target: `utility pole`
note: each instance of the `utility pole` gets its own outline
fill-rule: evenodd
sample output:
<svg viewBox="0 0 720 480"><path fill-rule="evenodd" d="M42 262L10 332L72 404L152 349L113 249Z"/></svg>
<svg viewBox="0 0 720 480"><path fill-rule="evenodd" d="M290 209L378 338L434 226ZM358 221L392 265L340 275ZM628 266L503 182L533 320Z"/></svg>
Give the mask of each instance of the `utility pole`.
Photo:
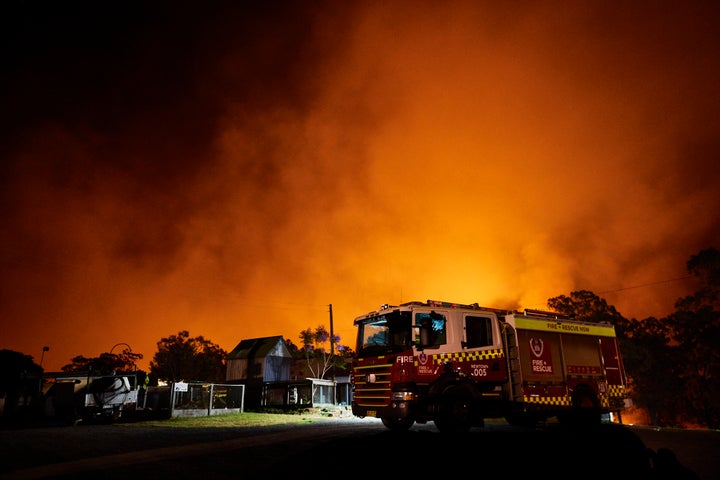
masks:
<svg viewBox="0 0 720 480"><path fill-rule="evenodd" d="M329 304L329 311L330 333L330 343L331 351L330 358L332 362L334 355L334 340L333 317L332 304ZM337 404L337 387L335 371L336 369L333 365L332 369L332 373L333 387L332 393L333 399L333 404Z"/></svg>
<svg viewBox="0 0 720 480"><path fill-rule="evenodd" d="M330 338L331 356L334 355L334 338L333 321L333 317L332 304L329 304L329 311L330 333Z"/></svg>

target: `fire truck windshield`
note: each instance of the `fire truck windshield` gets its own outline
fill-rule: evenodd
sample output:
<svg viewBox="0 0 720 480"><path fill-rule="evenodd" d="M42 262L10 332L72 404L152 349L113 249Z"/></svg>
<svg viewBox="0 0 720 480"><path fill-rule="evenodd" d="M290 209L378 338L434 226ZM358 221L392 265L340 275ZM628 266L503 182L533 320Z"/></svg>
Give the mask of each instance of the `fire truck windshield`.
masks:
<svg viewBox="0 0 720 480"><path fill-rule="evenodd" d="M360 356L370 356L401 352L412 347L411 312L394 311L387 314L381 315L366 319L358 323L357 342L357 351Z"/></svg>

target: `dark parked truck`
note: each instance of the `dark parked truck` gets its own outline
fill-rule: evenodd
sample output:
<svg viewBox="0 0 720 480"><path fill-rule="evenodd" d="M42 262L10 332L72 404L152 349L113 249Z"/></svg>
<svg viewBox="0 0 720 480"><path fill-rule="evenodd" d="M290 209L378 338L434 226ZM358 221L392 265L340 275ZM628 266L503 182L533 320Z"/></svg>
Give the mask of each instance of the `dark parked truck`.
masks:
<svg viewBox="0 0 720 480"><path fill-rule="evenodd" d="M408 429L415 423L433 421L440 431L464 431L474 426L483 426L486 418L505 418L510 424L531 426L555 416L561 423L582 424L599 423L604 414L620 419L620 414L630 403L627 393L627 381L613 325L577 321L554 312L534 310L515 311L429 300L425 302L410 302L395 306L384 305L381 309L356 318L357 342L351 377L353 391L352 412L359 417L378 417L389 429Z"/></svg>

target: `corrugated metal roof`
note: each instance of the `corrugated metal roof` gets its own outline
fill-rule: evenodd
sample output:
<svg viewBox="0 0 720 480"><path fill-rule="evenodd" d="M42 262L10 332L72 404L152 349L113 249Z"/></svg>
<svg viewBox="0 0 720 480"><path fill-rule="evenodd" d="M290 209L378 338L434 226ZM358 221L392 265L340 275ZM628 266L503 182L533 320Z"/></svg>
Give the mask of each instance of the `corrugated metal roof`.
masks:
<svg viewBox="0 0 720 480"><path fill-rule="evenodd" d="M283 357L289 357L291 356L282 336L271 336L258 338L242 340L229 354L226 359L246 359L250 357L257 358L261 358L265 357L278 347L279 342Z"/></svg>

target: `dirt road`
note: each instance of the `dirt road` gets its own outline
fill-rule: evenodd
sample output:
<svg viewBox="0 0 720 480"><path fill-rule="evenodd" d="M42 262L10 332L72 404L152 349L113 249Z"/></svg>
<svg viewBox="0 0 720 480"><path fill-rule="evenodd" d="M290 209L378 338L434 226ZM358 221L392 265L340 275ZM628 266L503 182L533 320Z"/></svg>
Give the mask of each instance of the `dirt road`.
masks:
<svg viewBox="0 0 720 480"><path fill-rule="evenodd" d="M716 480L720 471L720 432L674 431L634 428L609 424L586 433L550 427L524 430L501 423L488 423L484 429L474 429L466 435L452 437L440 434L432 424L415 426L406 433L389 432L376 419L319 419L308 424L245 428L148 428L137 425L100 425L0 431L0 479L65 478L87 477L109 479L168 478L219 479L264 477L302 479L365 474L374 479L394 478L400 475L422 476L427 474L456 475L469 471L486 476L499 469L511 478L551 471L556 478L660 478ZM671 455L656 455L667 449Z"/></svg>

